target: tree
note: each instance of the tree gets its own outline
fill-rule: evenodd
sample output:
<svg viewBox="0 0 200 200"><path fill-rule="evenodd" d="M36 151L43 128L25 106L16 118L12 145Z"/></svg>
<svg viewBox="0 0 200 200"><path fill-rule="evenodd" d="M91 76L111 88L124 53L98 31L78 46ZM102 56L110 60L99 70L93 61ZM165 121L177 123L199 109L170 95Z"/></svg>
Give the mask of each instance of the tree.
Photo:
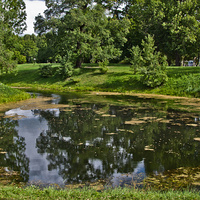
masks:
<svg viewBox="0 0 200 200"><path fill-rule="evenodd" d="M199 5L198 1L194 1L190 0L184 1L173 0L169 1L163 0L146 0L142 1L137 1L130 7L129 12L129 16L132 23L130 33L130 35L128 39L127 46L131 44L133 45L137 45L141 44L141 40L146 36L150 34L155 36L155 43L159 51L167 55L169 65L173 61L175 61L176 65L181 65L181 60L186 56L192 56L194 49L194 45L198 37L199 23L198 18L199 9Z"/></svg>
<svg viewBox="0 0 200 200"><path fill-rule="evenodd" d="M24 43L23 38L13 33L10 33L8 36L7 33L4 37L5 48L11 52L13 52L12 60L14 60L18 63L21 64L26 62L26 56L24 54Z"/></svg>
<svg viewBox="0 0 200 200"><path fill-rule="evenodd" d="M37 39L33 37L35 36L34 35L30 36L31 35L25 35L23 38L24 42L23 40L23 48L24 52L23 55L25 55L27 60L27 62L31 63L35 61L33 60L36 59L38 51L37 45L35 40Z"/></svg>
<svg viewBox="0 0 200 200"><path fill-rule="evenodd" d="M26 7L25 2L22 0L1 0L0 3L1 6L3 11L2 19L5 25L6 24L7 24L9 29L10 29L16 33L23 33L24 30L26 30L26 21L25 23L26 17L26 10L25 12Z"/></svg>
<svg viewBox="0 0 200 200"><path fill-rule="evenodd" d="M7 48L7 42L13 32L18 33L22 33L25 28L26 28L25 21L26 17L25 8L25 4L23 0L1 0L0 3L0 73L12 71L12 70L16 65L16 61L13 60L14 53L11 49Z"/></svg>
<svg viewBox="0 0 200 200"><path fill-rule="evenodd" d="M109 10L111 15L116 18L119 19L123 18L127 13L127 11L129 7L132 2L132 0L98 0L97 2L102 5L108 10Z"/></svg>
<svg viewBox="0 0 200 200"><path fill-rule="evenodd" d="M4 39L5 32L7 28L6 24L3 23L3 20L0 20L0 73L8 72L8 71L12 70L15 66L16 62L12 60L13 53L7 49L5 48L5 44L3 43ZM1 16L3 15L3 11L1 8L0 11Z"/></svg>
<svg viewBox="0 0 200 200"><path fill-rule="evenodd" d="M128 27L129 23L128 20L119 21L116 19L107 18L105 10L101 5L93 5L94 1L84 1L81 0L77 1L59 1L59 3L54 3L51 1L46 1L48 9L45 11L46 17L44 18L41 16L36 17L35 29L37 33L41 34L49 31L54 36L52 41L53 41L57 50L57 54L63 57L69 52L73 52L71 54L77 68L80 67L85 58L92 58L93 60L106 59L110 59L119 56L119 48L115 46L115 41L120 42L120 47L125 41L125 36L128 31ZM112 35L111 26L115 26L120 32L116 35ZM106 58L101 58L104 54ZM118 36L121 37L120 41Z"/></svg>
<svg viewBox="0 0 200 200"><path fill-rule="evenodd" d="M38 50L37 57L37 62L41 63L45 63L49 61L55 61L50 59L52 59L54 54L54 51L53 46L52 48L48 42L48 35L46 34L42 34L44 35L38 35L37 38L36 42Z"/></svg>
<svg viewBox="0 0 200 200"><path fill-rule="evenodd" d="M5 48L1 41L0 42L0 74L6 72L6 73L13 70L16 65L16 61L12 60L13 54L14 53L6 49Z"/></svg>
<svg viewBox="0 0 200 200"><path fill-rule="evenodd" d="M169 51L174 58L175 60L175 64L180 67L182 61L187 54L191 55L193 54L195 42L197 41L198 35L198 31L200 27L200 23L197 19L197 13L199 13L199 6L197 2L198 1L188 0L186 1L181 1L176 2L176 6L175 4L172 10L171 5L167 4L167 12L168 14L166 22L163 22L163 28L169 33L167 38L168 40L166 47L165 52Z"/></svg>
<svg viewBox="0 0 200 200"><path fill-rule="evenodd" d="M132 66L131 66L134 70L134 72L140 74L141 76L140 81L144 84L151 87L155 87L160 85L166 82L167 81L166 66L167 66L166 57L161 55L161 53L156 51L156 47L154 45L154 41L152 36L148 35L149 36L145 38L146 42L143 39L142 43L143 49L141 50L138 46L134 46L131 50L132 57L130 63L131 61Z"/></svg>

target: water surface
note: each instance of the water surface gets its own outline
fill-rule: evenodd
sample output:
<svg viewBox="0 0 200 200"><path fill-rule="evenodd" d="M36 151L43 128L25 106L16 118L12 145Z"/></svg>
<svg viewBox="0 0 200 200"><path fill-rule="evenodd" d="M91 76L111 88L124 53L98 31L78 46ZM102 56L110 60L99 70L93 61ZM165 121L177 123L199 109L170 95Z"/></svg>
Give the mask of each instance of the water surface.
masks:
<svg viewBox="0 0 200 200"><path fill-rule="evenodd" d="M140 182L145 178L153 174L158 174L181 167L198 167L200 164L199 117L198 112L189 112L171 109L172 100L167 100L149 99L127 96L86 96L79 94L73 94L59 95L51 94L48 98L40 99L39 103L32 102L14 109L8 110L2 114L0 122L0 166L20 172L20 181L31 182L29 183L38 182L49 184L55 183L60 185L83 183L89 183L104 180L106 184L110 184L114 186L129 184L133 185Z"/></svg>

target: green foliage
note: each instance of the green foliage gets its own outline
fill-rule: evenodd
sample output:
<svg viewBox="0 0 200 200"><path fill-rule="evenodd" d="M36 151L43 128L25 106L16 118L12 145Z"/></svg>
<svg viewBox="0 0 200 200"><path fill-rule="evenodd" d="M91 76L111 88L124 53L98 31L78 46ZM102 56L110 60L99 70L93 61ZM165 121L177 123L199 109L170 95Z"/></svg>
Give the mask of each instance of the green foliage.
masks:
<svg viewBox="0 0 200 200"><path fill-rule="evenodd" d="M79 78L72 78L74 77L70 78L69 82L75 84L73 83L78 83L82 80Z"/></svg>
<svg viewBox="0 0 200 200"><path fill-rule="evenodd" d="M46 65L40 65L39 70L39 74L43 77L45 78L52 77L54 76L56 72L56 68L54 68L53 69L52 64L48 64Z"/></svg>
<svg viewBox="0 0 200 200"><path fill-rule="evenodd" d="M60 76L63 80L64 79L71 77L73 73L73 68L72 63L67 61L64 57L64 59L62 59L59 67L53 67L53 65L51 64L44 65L40 65L39 70L40 77L41 76L45 78L47 78L54 77L56 75Z"/></svg>
<svg viewBox="0 0 200 200"><path fill-rule="evenodd" d="M146 39L146 43L143 39L142 43L143 49L141 50L138 46L134 47L131 49L131 53L132 57L131 56L130 63L132 64L131 68L133 68L135 74L136 73L137 73L141 75L140 80L142 83L146 85L151 87L155 87L161 85L167 81L166 67L167 67L166 57L161 55L161 53L156 51L156 47L154 46L154 42L153 38L149 35L144 39Z"/></svg>
<svg viewBox="0 0 200 200"><path fill-rule="evenodd" d="M16 66L16 61L12 59L13 55L13 52L10 51L5 49L3 46L2 47L0 43L0 74L3 73L7 73L13 71Z"/></svg>
<svg viewBox="0 0 200 200"><path fill-rule="evenodd" d="M11 88L1 83L0 84L0 105L1 103L14 102L30 98L30 95L29 94L19 90Z"/></svg>
<svg viewBox="0 0 200 200"><path fill-rule="evenodd" d="M17 74L14 75L10 73L6 74L6 73L0 75L0 78L2 83L17 87L29 87L33 90L43 90L47 89L53 91L61 92L70 90L87 91L97 91L118 92L141 93L145 93L164 94L176 96L191 96L196 97L200 96L199 89L199 75L200 67L167 67L167 72L169 79L166 83L162 85L155 88L151 88L141 83L140 78L140 74L133 75L133 73L130 69L130 65L114 64L109 64L108 69L109 69L109 73L99 75L99 70L97 64L84 64L83 68L79 68L74 70L73 75L70 79L63 80L57 73L53 76L48 78L44 78L39 75L39 64L23 64L16 67ZM59 64L52 64L52 68L59 68ZM190 79L193 77L193 81ZM190 84L193 87L189 87Z"/></svg>
<svg viewBox="0 0 200 200"><path fill-rule="evenodd" d="M1 2L0 0L0 5L2 9L3 15L2 13L0 21L2 18L5 24L6 24L9 29L17 33L22 33L26 28L26 21L25 23L26 17L26 5L24 1L22 0L12 0L6 1L2 0Z"/></svg>
<svg viewBox="0 0 200 200"><path fill-rule="evenodd" d="M63 66L59 67L58 74L61 75L62 79L65 79L71 77L73 73L73 68L71 64L67 63Z"/></svg>
<svg viewBox="0 0 200 200"><path fill-rule="evenodd" d="M23 38L24 42L23 40L23 47L24 55L26 56L27 62L32 63L34 63L34 59L36 59L38 51L38 46L37 48L36 43L31 36L27 35L26 34Z"/></svg>
<svg viewBox="0 0 200 200"><path fill-rule="evenodd" d="M178 66L180 66L183 59L187 57L191 58L194 57L198 57L199 47L199 29L200 25L199 20L199 5L198 1L190 0L185 1L171 0L165 1L167 0L144 0L142 1L133 1L128 12L131 22L131 26L130 33L128 37L128 42L126 46L130 48L130 43L133 46L140 45L143 38L148 34L155 36L155 43L160 51L167 56L168 62L170 66L174 62Z"/></svg>
<svg viewBox="0 0 200 200"><path fill-rule="evenodd" d="M172 78L169 78L169 79L165 86L165 91L166 90L170 91L171 95L187 96L190 95L197 97L199 97L200 95L200 75L198 74L188 74L182 75L180 74L176 79ZM164 88L162 89L163 91L164 89Z"/></svg>
<svg viewBox="0 0 200 200"><path fill-rule="evenodd" d="M73 73L73 66L71 62L70 61L70 54L67 55L69 56L65 56L61 61L61 67L59 67L59 72L58 72L62 77L64 79L71 77Z"/></svg>
<svg viewBox="0 0 200 200"><path fill-rule="evenodd" d="M47 4L49 5L46 13L52 14L52 17L48 17L44 18L41 16L37 16L35 26L36 31L40 34L47 32L46 36L50 36L48 38L54 49L54 55L59 55L62 57L66 55L69 51L72 52L74 60L75 68L80 68L85 59L89 60L91 59L95 62L101 61L105 59L113 59L119 57L122 52L120 48L126 41L125 37L128 31L129 23L128 19L119 20L110 18L106 16L106 12L102 5L98 4L97 5L93 5L92 1L84 1L72 2L60 0L59 3L66 8L70 8L67 12L62 10L57 10L57 5L53 3Z"/></svg>
<svg viewBox="0 0 200 200"><path fill-rule="evenodd" d="M19 51L14 51L13 59L16 60L17 60L18 64L22 64L26 63L26 56L22 55L21 55Z"/></svg>
<svg viewBox="0 0 200 200"><path fill-rule="evenodd" d="M69 189L60 189L56 187L53 187L41 189L35 186L25 187L22 188L14 186L0 186L0 198L3 199L41 199L49 200L50 199L59 199L63 200L78 199L88 199L92 200L105 199L127 199L149 200L147 199L155 200L159 199L168 200L177 200L181 199L190 200L195 200L200 198L199 191L190 191L186 190L182 191L176 191L170 190L165 192L161 191L147 190L140 190L132 188L116 188L106 189L100 192L98 191L98 187L94 188L85 188L79 189L81 188Z"/></svg>
<svg viewBox="0 0 200 200"><path fill-rule="evenodd" d="M109 63L110 62L106 59L101 62L98 62L100 68L100 72L103 74L107 73L108 69L108 67L107 67Z"/></svg>
<svg viewBox="0 0 200 200"><path fill-rule="evenodd" d="M8 1L0 1L0 73L9 72L13 70L16 66L17 62L13 59L14 55L14 50L8 47L7 45L7 41L12 37L13 33L13 32L18 33L22 33L25 28L26 24L25 23L26 16L25 9L25 5L24 1L20 0L12 0ZM23 60L22 56L21 59Z"/></svg>

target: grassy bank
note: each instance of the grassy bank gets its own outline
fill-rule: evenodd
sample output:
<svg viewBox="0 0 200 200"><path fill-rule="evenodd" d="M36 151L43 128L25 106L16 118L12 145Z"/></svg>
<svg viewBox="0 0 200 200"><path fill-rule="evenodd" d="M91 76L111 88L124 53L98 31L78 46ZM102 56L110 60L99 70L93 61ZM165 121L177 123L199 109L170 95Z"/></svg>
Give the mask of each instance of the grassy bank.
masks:
<svg viewBox="0 0 200 200"><path fill-rule="evenodd" d="M4 103L13 102L14 102L30 98L30 95L22 91L15 89L9 87L1 83L0 84L0 104Z"/></svg>
<svg viewBox="0 0 200 200"><path fill-rule="evenodd" d="M200 199L200 195L198 192L180 191L170 191L164 192L154 191L150 191L138 190L126 188L123 189L119 188L105 190L101 192L91 189L64 189L60 190L51 188L42 189L38 189L34 187L20 188L12 186L4 186L0 187L0 198L3 199L46 199L54 199L52 200L59 199L89 199L87 200L96 199L131 199L144 200L149 199L153 200L162 199L167 199L167 200L171 199L175 200L176 199L186 199L184 200Z"/></svg>
<svg viewBox="0 0 200 200"><path fill-rule="evenodd" d="M149 88L140 83L138 75L133 75L129 65L119 65L121 64L110 65L107 74L101 74L97 66L93 65L89 65L85 64L82 69L76 69L74 73L73 77L63 80L58 74L52 77L46 78L41 77L38 70L39 66L38 64L25 64L17 66L17 73L13 74L5 74L0 76L0 80L4 83L11 86L22 87L29 87L32 89L40 90L46 89L54 91L60 91L60 92L73 90L84 91L100 91L119 92L146 93L163 94L181 96L185 96L200 97L200 67L168 67L168 75L169 79L167 83L159 87L155 88Z"/></svg>

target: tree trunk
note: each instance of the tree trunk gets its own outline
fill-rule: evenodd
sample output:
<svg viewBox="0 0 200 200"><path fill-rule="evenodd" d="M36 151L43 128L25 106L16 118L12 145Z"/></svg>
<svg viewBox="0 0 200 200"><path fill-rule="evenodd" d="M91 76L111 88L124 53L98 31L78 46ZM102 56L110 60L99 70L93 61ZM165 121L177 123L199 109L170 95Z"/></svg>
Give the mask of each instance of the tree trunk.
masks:
<svg viewBox="0 0 200 200"><path fill-rule="evenodd" d="M79 53L78 57L76 61L76 65L75 68L80 68L83 66L81 66L83 61L83 57L82 59L80 48L81 50L81 44L78 40L77 43L76 52ZM80 26L80 32L84 32L84 30L85 24L84 24ZM87 8L87 5L85 5L86 7L84 8Z"/></svg>
<svg viewBox="0 0 200 200"><path fill-rule="evenodd" d="M200 56L199 52L198 54L196 66L199 66Z"/></svg>
<svg viewBox="0 0 200 200"><path fill-rule="evenodd" d="M82 66L82 58L78 57L76 61L76 65L75 68L81 68Z"/></svg>
<svg viewBox="0 0 200 200"><path fill-rule="evenodd" d="M168 66L171 66L171 59L167 58Z"/></svg>
<svg viewBox="0 0 200 200"><path fill-rule="evenodd" d="M77 42L77 45L76 50L78 54L79 52L80 56L79 54L76 61L76 65L75 68L81 68L82 60L81 55L81 51L80 53L79 51L81 47L81 46L80 42Z"/></svg>
<svg viewBox="0 0 200 200"><path fill-rule="evenodd" d="M181 66L181 57L176 51L176 61L175 62L176 66Z"/></svg>

